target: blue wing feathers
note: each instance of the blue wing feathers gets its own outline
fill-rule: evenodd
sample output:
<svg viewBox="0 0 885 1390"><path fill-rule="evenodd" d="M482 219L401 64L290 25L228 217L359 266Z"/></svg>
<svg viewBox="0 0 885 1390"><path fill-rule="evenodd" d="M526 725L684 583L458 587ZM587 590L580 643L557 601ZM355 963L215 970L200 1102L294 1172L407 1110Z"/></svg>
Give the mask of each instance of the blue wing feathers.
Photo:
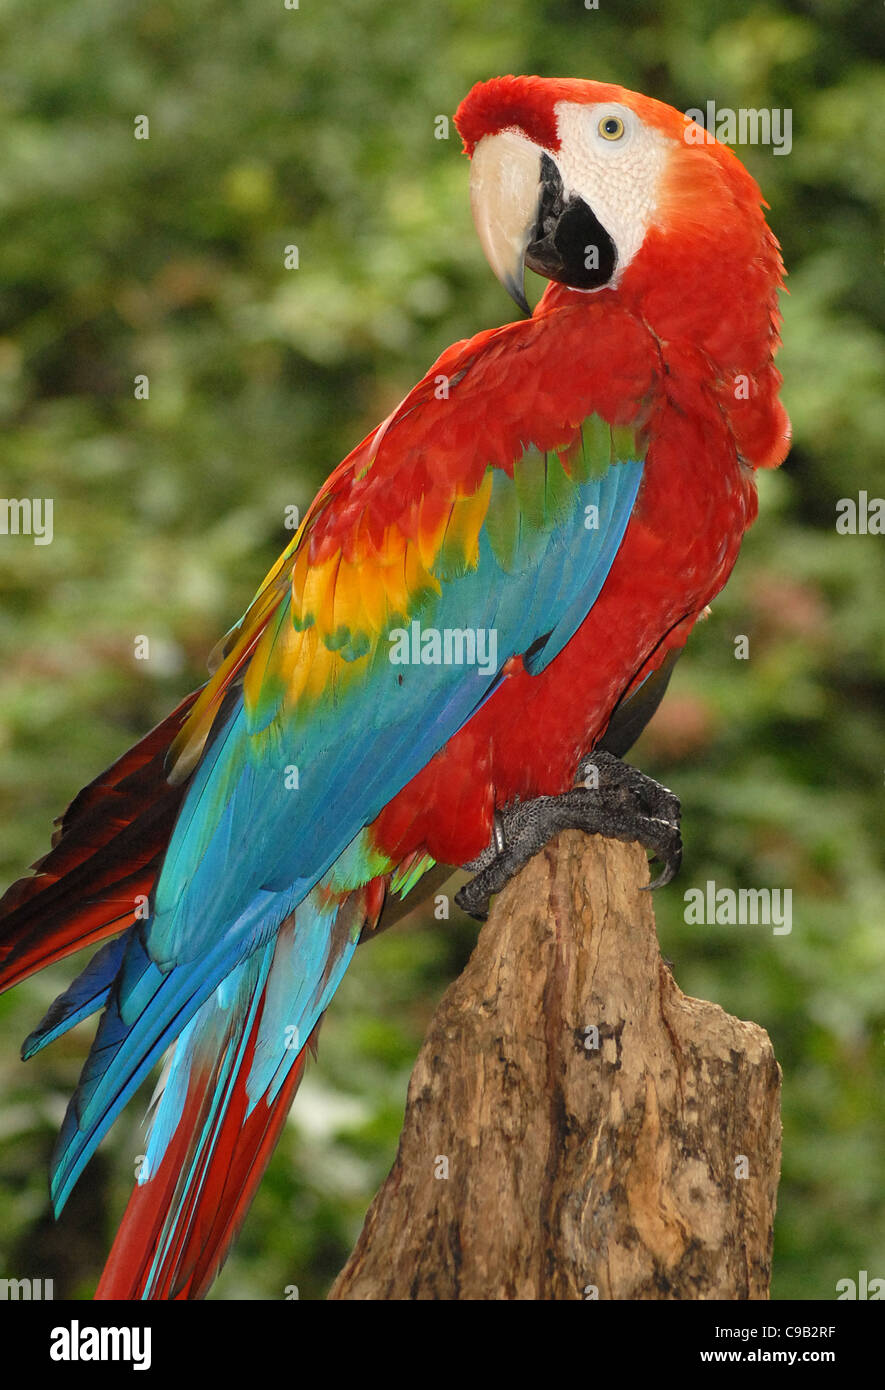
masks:
<svg viewBox="0 0 885 1390"><path fill-rule="evenodd" d="M491 695L505 662L548 634L528 668L542 671L574 634L604 584L632 512L644 465L636 460L616 465L574 490L571 509L557 511L555 528L542 535L522 527L511 562L504 571L483 531L477 567L448 582L421 614L427 625L444 628L495 628L498 646L496 670L462 666L391 666L383 649L365 665L366 676L353 697L323 702L283 740L279 724L249 725L241 693L213 732L185 797L156 887L153 916L97 956L28 1041L33 1051L106 1001L106 1008L56 1149L53 1193L57 1210L116 1116L175 1037L181 1036L152 1133L150 1162L157 1163L179 1112L192 1051L204 1030L215 1036L225 1006L223 984L233 970L230 987L255 997L254 960L271 950L282 923L295 911L298 930L278 942L249 1082L250 1101L281 1085L291 1062L280 1042L281 1031L294 1025L305 1039L337 986L360 931L332 963L327 959L334 921L308 896L362 830ZM299 766L299 790L284 790L285 767ZM599 507L598 529L584 527L586 505ZM198 1147L212 1145L213 1116ZM276 621L282 623L290 609L282 603Z"/></svg>

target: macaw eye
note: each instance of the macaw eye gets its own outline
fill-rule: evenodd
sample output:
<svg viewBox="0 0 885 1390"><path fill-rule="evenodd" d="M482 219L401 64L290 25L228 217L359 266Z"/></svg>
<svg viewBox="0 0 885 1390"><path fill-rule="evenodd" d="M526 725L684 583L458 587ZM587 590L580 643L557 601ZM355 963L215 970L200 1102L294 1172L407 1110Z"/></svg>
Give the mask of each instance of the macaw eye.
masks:
<svg viewBox="0 0 885 1390"><path fill-rule="evenodd" d="M623 134L625 129L624 122L619 117L609 116L601 119L598 126L598 132L604 139L612 141L620 139Z"/></svg>

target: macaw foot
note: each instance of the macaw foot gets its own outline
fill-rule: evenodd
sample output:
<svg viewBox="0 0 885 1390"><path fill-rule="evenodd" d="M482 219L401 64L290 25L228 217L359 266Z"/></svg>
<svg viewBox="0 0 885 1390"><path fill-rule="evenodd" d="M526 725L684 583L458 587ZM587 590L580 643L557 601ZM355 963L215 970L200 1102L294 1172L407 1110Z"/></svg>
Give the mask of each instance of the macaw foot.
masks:
<svg viewBox="0 0 885 1390"><path fill-rule="evenodd" d="M490 899L540 850L562 829L578 829L625 841L637 841L662 863L662 872L648 887L664 886L674 878L681 864L680 801L672 791L606 751L598 750L581 760L574 789L557 796L544 796L525 802L515 801L496 811L494 833L490 845L479 857L464 866L476 875L456 893L455 902L468 914L483 921L488 913Z"/></svg>

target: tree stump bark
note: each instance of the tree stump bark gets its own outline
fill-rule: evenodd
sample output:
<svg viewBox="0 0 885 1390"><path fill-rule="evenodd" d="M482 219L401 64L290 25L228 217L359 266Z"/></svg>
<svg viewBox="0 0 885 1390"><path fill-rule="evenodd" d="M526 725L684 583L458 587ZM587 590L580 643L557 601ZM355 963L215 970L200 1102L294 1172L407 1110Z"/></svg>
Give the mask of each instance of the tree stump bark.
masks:
<svg viewBox="0 0 885 1390"><path fill-rule="evenodd" d="M644 852L639 847L569 831L536 856L498 898L465 970L442 999L412 1073L398 1157L370 1209L354 1252L328 1295L333 1299L760 1299L768 1296L775 1203L780 1164L779 1071L767 1033L755 1024L735 1020L716 1005L683 996L659 952Z"/></svg>

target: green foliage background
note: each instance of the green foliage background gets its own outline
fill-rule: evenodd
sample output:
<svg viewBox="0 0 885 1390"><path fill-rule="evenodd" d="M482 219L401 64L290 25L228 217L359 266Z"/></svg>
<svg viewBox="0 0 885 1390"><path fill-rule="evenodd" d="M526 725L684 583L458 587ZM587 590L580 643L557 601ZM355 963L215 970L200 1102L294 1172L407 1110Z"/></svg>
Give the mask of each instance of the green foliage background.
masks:
<svg viewBox="0 0 885 1390"><path fill-rule="evenodd" d="M509 318L513 309L487 270L472 229L460 141L433 132L475 80L510 71L612 79L679 106L791 108L794 146L788 157L757 146L739 151L762 185L790 272L781 363L796 446L781 472L761 479L761 518L711 619L695 632L664 705L633 757L683 796L687 850L681 879L655 897L660 937L681 986L769 1029L784 1073L784 1169L776 1232L774 1296L833 1299L837 1278L885 1274L885 967L883 817L885 790L885 537L836 535L837 499L881 492L885 418L881 206L885 189L885 78L876 58L883 8L853 0L600 1L595 11L577 0L301 0L301 9L192 0L47 0L41 7L3 0L0 186L0 493L55 498L54 543L0 537L0 825L0 876L12 880L47 846L51 820L80 788L203 678L207 652L240 612L285 541L285 506L306 506L327 471L395 404L447 343ZM454 920L414 919L359 953L324 1025L320 1053L214 1298L323 1297L394 1154L410 1068L432 1009L469 954L476 927ZM71 961L0 1000L0 1276L55 1277L57 1295L90 1296L144 1144L143 1105L130 1106L57 1226L48 1215L45 1172L54 1134L89 1042L86 1026L23 1067L18 1044L72 973ZM685 926L683 892L711 878L720 886L793 887L793 933L778 938L762 927ZM150 376L150 402L133 398L136 374ZM137 114L150 116L150 141L132 138ZM134 660L136 635L151 637L151 660ZM300 269L284 270L284 247L299 246ZM735 660L735 635L749 636L750 659Z"/></svg>

